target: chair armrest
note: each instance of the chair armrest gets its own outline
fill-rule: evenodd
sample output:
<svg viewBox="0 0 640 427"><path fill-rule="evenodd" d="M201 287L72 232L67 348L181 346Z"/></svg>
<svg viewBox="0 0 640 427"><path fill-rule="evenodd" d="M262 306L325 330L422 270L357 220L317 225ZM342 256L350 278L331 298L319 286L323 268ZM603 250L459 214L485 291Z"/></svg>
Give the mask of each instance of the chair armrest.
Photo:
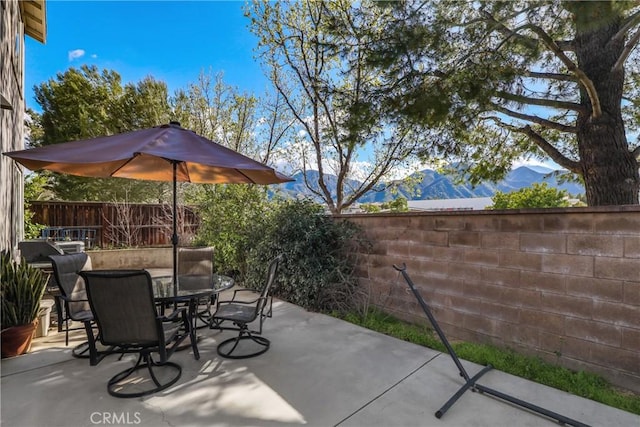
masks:
<svg viewBox="0 0 640 427"><path fill-rule="evenodd" d="M260 298L257 299L249 301L235 300L226 300L218 301L218 305L223 304L232 304L230 303L236 304L240 304L251 305L256 303Z"/></svg>
<svg viewBox="0 0 640 427"><path fill-rule="evenodd" d="M61 299L66 302L88 302L88 299L72 299L66 296L62 295L55 296Z"/></svg>
<svg viewBox="0 0 640 427"><path fill-rule="evenodd" d="M236 298L240 292L245 292L256 293L256 291L251 289L238 289L234 290L233 295L231 300L224 300L225 303L226 302L237 302L241 303L244 301L240 301L236 300ZM245 301L251 303L255 302L259 299L257 298L256 298L249 301ZM223 301L219 301L222 302L224 302Z"/></svg>
<svg viewBox="0 0 640 427"><path fill-rule="evenodd" d="M160 320L163 322L172 322L176 319L179 314L186 312L186 307L180 307L175 310L168 316L159 316Z"/></svg>

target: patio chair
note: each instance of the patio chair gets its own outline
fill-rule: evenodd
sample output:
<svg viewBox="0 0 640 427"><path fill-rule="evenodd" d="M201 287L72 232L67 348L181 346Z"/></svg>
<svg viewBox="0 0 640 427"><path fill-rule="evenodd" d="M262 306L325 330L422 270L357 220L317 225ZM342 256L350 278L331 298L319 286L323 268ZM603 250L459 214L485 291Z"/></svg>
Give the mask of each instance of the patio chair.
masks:
<svg viewBox="0 0 640 427"><path fill-rule="evenodd" d="M182 370L181 366L169 360L174 351L189 334L190 328L185 308L175 309L168 318L157 314L151 278L148 272L143 270L95 270L80 272L86 283L89 302L97 323L100 341L103 345L115 347L123 353L138 353L137 361L133 366L113 376L108 382L108 391L111 396L128 398L145 396L165 389L177 382L181 375ZM147 368L150 379L137 374L135 372ZM153 360L152 353L158 353L158 360Z"/></svg>
<svg viewBox="0 0 640 427"><path fill-rule="evenodd" d="M65 346L69 341L69 331L81 329L86 329L85 323L93 324L93 316L88 302L84 280L79 275L79 271L92 270L91 258L85 253L77 253L75 254L53 255L48 256L52 263L53 271L59 291L55 296L55 302L58 319L58 330L61 331L62 324L64 324L65 334ZM72 354L77 357L90 357L89 353L93 337L88 337L88 341L80 344L73 349ZM70 327L70 321L83 322L83 327Z"/></svg>
<svg viewBox="0 0 640 427"><path fill-rule="evenodd" d="M200 289L204 286L208 287L212 286L213 266L213 261L214 249L210 247L190 248L182 247L178 249L178 276L181 289ZM200 299L196 308L197 317L202 323L196 327L200 328L205 327L209 325L211 318L211 308L215 301L216 295L213 294L209 297Z"/></svg>
<svg viewBox="0 0 640 427"><path fill-rule="evenodd" d="M252 290L246 289L235 290L231 300L223 301L218 301L217 308L212 318L211 329L238 330L238 336L222 341L217 348L217 353L221 356L226 358L237 359L253 357L262 354L270 348L270 341L262 335L263 322L267 318L272 316L272 297L270 293L276 279L278 267L283 255L279 255L271 261L269 265L267 278L258 298L246 302L237 298L242 292L253 292ZM242 349L240 344L249 340L258 346L250 346L249 350ZM249 329L249 324L258 320L258 329ZM235 327L224 327L225 320L233 323Z"/></svg>

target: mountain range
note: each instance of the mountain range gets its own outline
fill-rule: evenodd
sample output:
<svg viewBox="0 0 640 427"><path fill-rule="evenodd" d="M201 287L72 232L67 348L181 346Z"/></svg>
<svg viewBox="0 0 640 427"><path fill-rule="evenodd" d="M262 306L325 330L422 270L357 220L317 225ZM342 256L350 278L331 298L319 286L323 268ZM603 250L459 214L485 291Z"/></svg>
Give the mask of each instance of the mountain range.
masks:
<svg viewBox="0 0 640 427"><path fill-rule="evenodd" d="M442 173L429 169L419 172L420 176L413 177L417 184L411 187L401 183L396 192L392 192L386 184L379 184L357 201L360 203L376 203L390 201L400 196L404 197L408 200L426 200L483 197L491 197L498 191L507 193L528 187L535 183L546 183L551 187L566 190L572 197L585 193L582 184L571 182L559 183L552 169L536 166L521 166L511 171L501 180L497 182L486 181L474 186L468 183L460 183L453 174ZM292 177L296 180L279 186L281 191L290 197L308 196L317 199L304 183L304 177L300 171ZM327 184L332 194L335 195L337 177L328 175ZM308 181L316 184L318 177L318 171L306 171ZM355 187L360 183L352 179L348 184Z"/></svg>

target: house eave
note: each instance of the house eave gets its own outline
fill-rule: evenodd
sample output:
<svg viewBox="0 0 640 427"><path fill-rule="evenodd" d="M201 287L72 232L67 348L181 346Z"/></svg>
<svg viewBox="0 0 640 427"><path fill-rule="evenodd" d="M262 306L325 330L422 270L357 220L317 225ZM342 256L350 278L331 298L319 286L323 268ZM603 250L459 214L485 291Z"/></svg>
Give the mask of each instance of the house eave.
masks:
<svg viewBox="0 0 640 427"><path fill-rule="evenodd" d="M25 0L19 2L23 21L25 34L42 43L46 42L46 0Z"/></svg>

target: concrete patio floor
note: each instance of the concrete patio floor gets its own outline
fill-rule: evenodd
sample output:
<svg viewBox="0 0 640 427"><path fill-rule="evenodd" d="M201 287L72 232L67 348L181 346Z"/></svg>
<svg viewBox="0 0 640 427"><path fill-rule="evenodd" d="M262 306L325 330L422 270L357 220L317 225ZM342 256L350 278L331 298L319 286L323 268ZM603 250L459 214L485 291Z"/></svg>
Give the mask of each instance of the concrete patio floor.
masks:
<svg viewBox="0 0 640 427"><path fill-rule="evenodd" d="M380 334L322 314L308 312L294 305L279 301L274 304L274 318L266 320L264 333L272 342L270 350L259 357L242 360L221 359L216 352L216 344L233 333L199 329L201 360L195 361L190 350L175 353L171 360L183 365L182 376L176 384L163 392L143 398L119 399L110 396L105 389L108 379L131 364L133 355L119 361L117 356L110 356L92 368L86 360L71 357L71 348L82 339L82 333L76 332L70 347L64 347L64 335L52 332L46 337L37 339L30 354L2 361L0 385L1 426L13 427L120 425L161 426L280 426L284 425L339 426L555 426L556 422L518 408L488 396L468 391L440 420L433 415L463 383L454 364L448 355ZM497 371L491 371L483 377L480 383L592 426L640 426L640 417L626 412ZM480 366L463 362L471 376L480 370Z"/></svg>

